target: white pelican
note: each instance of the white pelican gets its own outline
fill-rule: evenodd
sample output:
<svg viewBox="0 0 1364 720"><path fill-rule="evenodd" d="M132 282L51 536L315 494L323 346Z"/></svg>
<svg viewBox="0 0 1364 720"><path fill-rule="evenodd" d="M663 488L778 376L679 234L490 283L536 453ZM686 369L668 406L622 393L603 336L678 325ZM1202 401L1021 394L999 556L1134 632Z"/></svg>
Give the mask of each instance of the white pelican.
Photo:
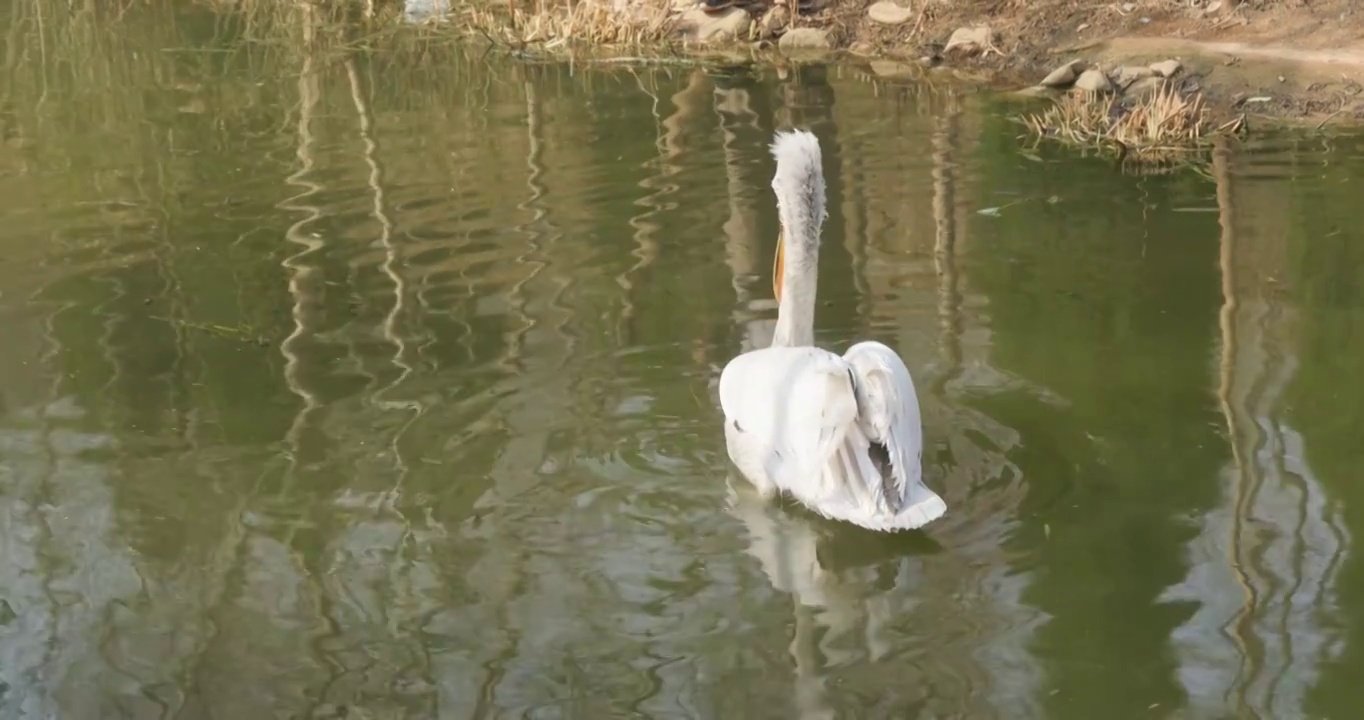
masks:
<svg viewBox="0 0 1364 720"><path fill-rule="evenodd" d="M812 346L820 234L826 215L821 152L817 137L806 131L778 132L771 148L777 164L772 182L781 228L774 260L774 293L778 301L778 317L771 347L746 352L731 360L722 371L719 388L729 458L765 498L782 490L821 515L882 532L918 528L944 515L945 502L923 483L921 475L922 433L920 411L913 382L902 360L887 346L870 340L854 344L843 356Z"/></svg>

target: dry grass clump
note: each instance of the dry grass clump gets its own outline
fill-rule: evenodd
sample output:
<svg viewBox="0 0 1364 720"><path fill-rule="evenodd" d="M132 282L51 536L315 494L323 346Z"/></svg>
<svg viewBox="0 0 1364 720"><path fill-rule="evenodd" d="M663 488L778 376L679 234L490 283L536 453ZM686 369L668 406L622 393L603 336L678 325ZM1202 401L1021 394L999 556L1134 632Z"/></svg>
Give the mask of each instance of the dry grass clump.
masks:
<svg viewBox="0 0 1364 720"><path fill-rule="evenodd" d="M1034 135L1082 146L1116 146L1135 159L1149 159L1160 163L1180 153L1205 147L1217 134L1235 129L1232 125L1214 126L1210 120L1208 110L1201 94L1183 94L1167 83L1142 98L1113 98L1086 93L1069 93L1043 112L1023 116L1022 121Z"/></svg>
<svg viewBox="0 0 1364 720"><path fill-rule="evenodd" d="M666 3L620 3L613 0L541 0L528 10L508 4L480 0L463 5L460 12L464 26L498 43L523 46L533 44L551 46L574 43L595 45L636 46L658 42L670 34L674 20Z"/></svg>

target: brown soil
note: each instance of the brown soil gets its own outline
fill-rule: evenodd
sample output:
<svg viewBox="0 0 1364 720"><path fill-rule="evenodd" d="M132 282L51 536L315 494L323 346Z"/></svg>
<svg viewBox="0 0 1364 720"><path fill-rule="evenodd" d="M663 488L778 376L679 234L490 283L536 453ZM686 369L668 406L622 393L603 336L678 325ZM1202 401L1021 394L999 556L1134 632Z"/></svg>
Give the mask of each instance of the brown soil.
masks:
<svg viewBox="0 0 1364 720"><path fill-rule="evenodd" d="M1077 57L1106 66L1177 58L1219 112L1287 118L1315 123L1364 122L1364 6L1356 7L1357 0L1148 0L1085 3L1074 0L986 0L979 2L928 0L916 17L900 26L883 26L865 19L865 0L832 0L829 9L801 21L816 27L827 22L840 30L834 36L861 52L935 60L955 28L987 24L996 34L999 53L984 53L971 58L946 57L943 64L989 71L998 83L1020 87L1035 84L1051 69Z"/></svg>
<svg viewBox="0 0 1364 720"><path fill-rule="evenodd" d="M799 16L794 26L824 29L835 51L871 65L872 72L911 76L933 68L1019 90L1034 85L1052 69L1076 58L1107 67L1177 58L1181 63L1180 90L1201 92L1217 122L1243 114L1252 119L1270 117L1322 126L1364 122L1364 6L1357 0L892 0L912 11L911 18L898 25L880 25L866 17L873 0L806 0L819 9ZM565 0L526 6L524 0L468 0L463 24L496 42L547 47L672 44L688 33L682 28L699 14L700 0ZM752 29L737 44L687 49L708 52L741 49L744 54L776 52L777 37L788 29L786 21L765 17L774 3L788 5L792 0L731 0L752 14ZM944 56L943 49L955 29L986 25L996 38L990 52Z"/></svg>

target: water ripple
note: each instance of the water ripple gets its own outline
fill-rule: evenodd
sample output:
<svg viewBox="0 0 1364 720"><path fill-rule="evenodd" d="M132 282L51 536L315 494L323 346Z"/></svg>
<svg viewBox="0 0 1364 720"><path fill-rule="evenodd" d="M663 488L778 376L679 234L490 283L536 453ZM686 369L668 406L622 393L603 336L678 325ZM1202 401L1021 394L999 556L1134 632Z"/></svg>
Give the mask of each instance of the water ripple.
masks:
<svg viewBox="0 0 1364 720"><path fill-rule="evenodd" d="M488 64L434 39L359 53L337 47L304 8L284 45L259 41L221 53L160 52L211 42L143 7L76 66L109 71L98 86L67 92L84 77L45 69L44 83L96 104L85 127L15 67L14 123L33 144L0 160L11 231L0 247L0 554L0 712L18 717L242 715L460 717L1056 717L1169 713L1290 717L1347 694L1354 564L1348 478L1357 266L1343 195L1358 171L1353 140L1280 137L1218 148L1212 183L1194 175L1133 180L1077 157L1029 163L990 101L935 86L893 87L813 65L758 72ZM870 337L897 349L915 377L925 422L924 474L951 510L924 531L885 537L829 521L788 501L762 502L728 465L714 387L725 360L768 340L775 315L769 276L777 228L770 187L772 130L812 127L824 143L831 205L820 265L819 343L836 350ZM24 54L74 52L50 32ZM194 8L194 18L221 21L228 9Z"/></svg>

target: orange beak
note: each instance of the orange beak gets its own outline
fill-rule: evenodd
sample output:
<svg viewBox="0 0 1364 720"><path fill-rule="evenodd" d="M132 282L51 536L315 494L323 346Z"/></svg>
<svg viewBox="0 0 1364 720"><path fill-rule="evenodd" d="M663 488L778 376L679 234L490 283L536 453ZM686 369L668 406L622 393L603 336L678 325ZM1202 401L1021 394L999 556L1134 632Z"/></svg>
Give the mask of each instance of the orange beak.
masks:
<svg viewBox="0 0 1364 720"><path fill-rule="evenodd" d="M784 228L779 234L777 242L777 246L774 258L773 281L773 287L775 299L780 303L784 268Z"/></svg>

